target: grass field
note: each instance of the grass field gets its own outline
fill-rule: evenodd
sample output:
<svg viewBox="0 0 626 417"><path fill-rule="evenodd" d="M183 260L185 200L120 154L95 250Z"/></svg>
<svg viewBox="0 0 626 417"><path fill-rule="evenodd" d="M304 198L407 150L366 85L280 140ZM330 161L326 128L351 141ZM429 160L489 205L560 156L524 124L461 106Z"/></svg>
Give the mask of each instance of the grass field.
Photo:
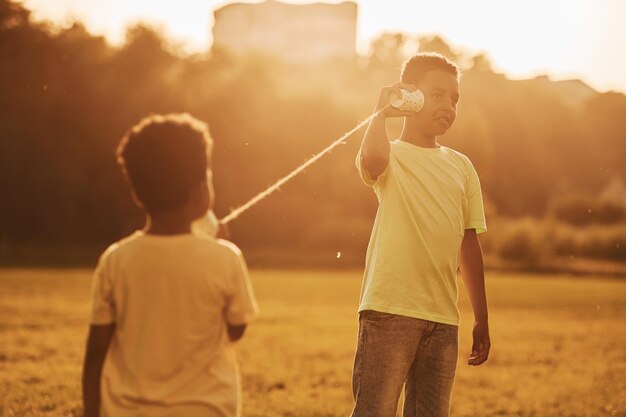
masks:
<svg viewBox="0 0 626 417"><path fill-rule="evenodd" d="M488 274L488 285L493 349L488 363L475 369L464 364L470 349L471 313L465 293L460 294L462 315L460 360L454 392L452 416L502 416L567 417L626 416L626 281L596 277L534 276ZM352 407L351 373L357 330L356 310L361 274L357 271L310 271L256 270L251 273L262 313L258 321L251 326L238 348L243 379L244 417L295 416L348 416ZM90 271L69 269L0 269L0 416L53 416L78 415L80 408L80 372L86 334L89 303Z"/></svg>

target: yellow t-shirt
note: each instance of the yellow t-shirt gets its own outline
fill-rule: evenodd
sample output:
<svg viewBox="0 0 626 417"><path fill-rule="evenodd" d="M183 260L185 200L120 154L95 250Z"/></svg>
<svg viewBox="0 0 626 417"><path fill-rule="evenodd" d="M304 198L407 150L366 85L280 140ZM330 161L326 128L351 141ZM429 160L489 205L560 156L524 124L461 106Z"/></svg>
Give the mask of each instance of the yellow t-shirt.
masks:
<svg viewBox="0 0 626 417"><path fill-rule="evenodd" d="M116 327L104 365L101 386L101 415L114 417L139 416L209 416L234 417L239 415L239 380L235 354L227 335L227 323L237 325L249 323L258 311L244 260L238 248L230 242L189 234L158 236L137 232L129 237L111 246L102 256L96 269L93 286L92 325L115 323Z"/></svg>
<svg viewBox="0 0 626 417"><path fill-rule="evenodd" d="M363 181L374 188L379 205L368 247L359 311L372 310L418 318L458 326L460 318L457 306L458 292L456 276L459 260L461 243L466 229L476 229L477 233L486 232L486 226L479 180L474 167L465 155L446 147L424 148L399 140L390 143L390 156L388 168L374 181L362 165L359 153L356 163Z"/></svg>

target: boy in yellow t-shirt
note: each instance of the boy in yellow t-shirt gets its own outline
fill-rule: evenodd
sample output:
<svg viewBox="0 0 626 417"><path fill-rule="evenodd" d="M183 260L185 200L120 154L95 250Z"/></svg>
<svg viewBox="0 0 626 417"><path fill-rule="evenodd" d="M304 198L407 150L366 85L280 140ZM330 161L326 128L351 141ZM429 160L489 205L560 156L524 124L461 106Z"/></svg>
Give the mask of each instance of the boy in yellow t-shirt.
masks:
<svg viewBox="0 0 626 417"><path fill-rule="evenodd" d="M129 130L118 148L118 157L123 170L132 187L134 198L146 213L146 227L109 247L100 258L93 281L93 306L83 373L84 416L135 417L139 416L234 417L240 415L239 377L232 343L241 338L247 325L258 313L246 266L240 250L230 242L192 233L192 222L206 215L212 204L212 186L210 166L211 142L206 125L186 114L151 115Z"/></svg>
<svg viewBox="0 0 626 417"><path fill-rule="evenodd" d="M482 253L477 235L486 229L479 179L469 159L460 153L437 143L437 138L448 130L456 118L459 96L458 67L439 54L417 54L404 64L400 83L382 89L377 107L378 115L370 122L357 157L357 166L363 181L374 188L379 204L368 248L359 309L359 335L353 375L354 408L352 417L395 417L400 392L405 385L404 416L448 417L458 352L458 319L456 274L459 264L474 309L473 348L467 364L479 365L487 360L490 346ZM391 93L401 88L410 91L421 90L425 98L423 108L417 113L402 111L388 105ZM400 139L391 142L387 138L385 120L389 117L406 117Z"/></svg>

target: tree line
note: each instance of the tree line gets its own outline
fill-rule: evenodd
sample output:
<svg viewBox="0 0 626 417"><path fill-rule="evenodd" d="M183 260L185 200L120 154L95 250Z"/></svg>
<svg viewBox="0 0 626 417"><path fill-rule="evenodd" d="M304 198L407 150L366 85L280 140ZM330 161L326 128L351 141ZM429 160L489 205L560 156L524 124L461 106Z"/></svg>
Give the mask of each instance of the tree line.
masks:
<svg viewBox="0 0 626 417"><path fill-rule="evenodd" d="M5 264L19 258L29 259L40 248L83 248L88 260L93 260L102 247L141 226L141 214L131 200L115 160L115 148L127 128L149 113L188 112L209 123L214 142L214 176L217 195L216 212L220 218L356 125L371 113L381 87L396 82L408 46L415 50L440 52L459 62L463 69L458 120L441 142L470 156L479 172L489 217L541 217L567 208L554 209L555 201L571 201L570 195L588 195L593 200L612 183L625 184L626 95L615 92L599 93L577 80L556 82L544 77L514 81L494 71L484 55L471 56L455 49L436 36L412 38L402 34L384 34L372 42L370 55L350 59L301 64L283 62L277 57L257 55L239 58L218 49L195 55L183 55L154 28L141 24L128 28L124 45L113 48L101 37L90 34L79 22L65 29L34 21L28 9L16 2L0 0L0 261ZM293 259L307 258L352 264L361 263L377 205L373 193L360 182L354 166L354 158L363 132L359 132L342 146L230 225L233 240L251 253L258 263L278 257ZM399 133L399 123L390 123L390 134ZM607 199L619 201L622 196L609 193Z"/></svg>

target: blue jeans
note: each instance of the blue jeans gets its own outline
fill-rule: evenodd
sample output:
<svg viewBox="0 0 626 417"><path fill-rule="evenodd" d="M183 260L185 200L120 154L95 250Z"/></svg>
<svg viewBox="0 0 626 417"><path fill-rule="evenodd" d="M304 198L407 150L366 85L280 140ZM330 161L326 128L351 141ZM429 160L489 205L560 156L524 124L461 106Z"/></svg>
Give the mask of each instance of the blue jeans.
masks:
<svg viewBox="0 0 626 417"><path fill-rule="evenodd" d="M403 417L449 417L451 395L456 369L458 353L458 327L409 317L367 310L360 313L358 343L353 372L353 392L355 403L351 417L395 417L402 387L405 386Z"/></svg>

